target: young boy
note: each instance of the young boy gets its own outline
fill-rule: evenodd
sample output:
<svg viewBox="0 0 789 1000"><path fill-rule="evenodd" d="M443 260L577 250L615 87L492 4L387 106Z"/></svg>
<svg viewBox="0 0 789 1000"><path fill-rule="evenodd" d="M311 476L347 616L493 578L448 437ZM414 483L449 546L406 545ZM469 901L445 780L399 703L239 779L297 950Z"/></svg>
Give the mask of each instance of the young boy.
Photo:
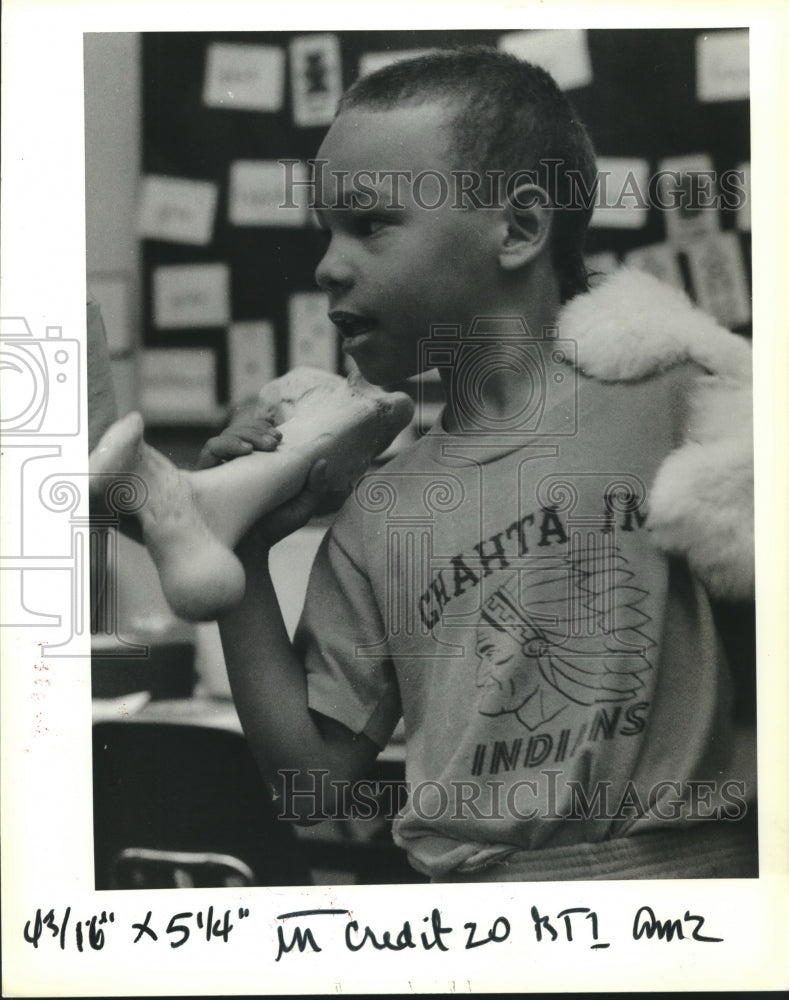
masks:
<svg viewBox="0 0 789 1000"><path fill-rule="evenodd" d="M234 697L250 745L275 794L297 791L288 805L309 815L334 808L332 782L362 779L403 716L410 798L394 822L394 837L417 870L438 881L738 876L755 874L755 761L749 735L733 721L733 684L716 632L710 597L747 598L753 582L748 348L677 294L646 275L622 272L589 293L581 251L592 208L577 195L592 188L596 166L588 136L548 74L493 50L470 49L427 56L363 78L346 93L316 160L316 208L330 243L315 273L347 352L370 383L387 386L437 366L447 400L440 422L411 449L360 482L332 525L316 558L299 631L290 645L268 573L268 546L310 508L310 493L250 534L237 550L247 573L246 596L219 624ZM207 446L207 463L272 443L243 421Z"/></svg>

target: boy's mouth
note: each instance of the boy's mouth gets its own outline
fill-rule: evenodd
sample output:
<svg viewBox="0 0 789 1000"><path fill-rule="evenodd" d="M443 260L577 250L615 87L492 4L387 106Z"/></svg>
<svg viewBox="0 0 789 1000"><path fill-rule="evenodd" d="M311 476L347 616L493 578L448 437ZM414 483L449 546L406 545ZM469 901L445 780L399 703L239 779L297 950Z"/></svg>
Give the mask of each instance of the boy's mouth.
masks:
<svg viewBox="0 0 789 1000"><path fill-rule="evenodd" d="M352 340L374 329L376 325L374 320L363 315L339 310L329 312L329 318L339 331L344 340Z"/></svg>

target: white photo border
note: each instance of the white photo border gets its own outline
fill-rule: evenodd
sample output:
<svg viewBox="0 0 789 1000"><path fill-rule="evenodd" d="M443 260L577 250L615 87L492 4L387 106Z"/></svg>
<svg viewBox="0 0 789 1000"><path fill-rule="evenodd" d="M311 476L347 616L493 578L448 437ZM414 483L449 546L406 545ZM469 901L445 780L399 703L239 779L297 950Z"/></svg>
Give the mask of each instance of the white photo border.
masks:
<svg viewBox="0 0 789 1000"><path fill-rule="evenodd" d="M789 689L787 666L787 392L786 281L785 112L789 12L775 4L594 5L530 3L409 3L383 8L367 3L217 3L6 0L3 11L2 316L23 317L37 340L59 326L64 343L83 345L69 356L69 387L85 380L85 239L82 32L190 30L357 29L496 27L750 27L751 39L753 254L757 452L758 683L761 877L757 880L728 881L328 887L209 890L95 893L93 889L89 636L75 637L74 655L55 660L41 656L41 637L30 623L2 628L2 707L3 993L7 996L207 995L384 992L508 992L777 989L789 985L787 837L789 821L786 726ZM62 401L68 420L79 419L80 434L53 427L3 446L3 556L22 555L22 522L31 515L20 472L28 461L51 461L54 472L78 482L87 472L85 393ZM278 915L317 908L349 909L360 924L396 933L405 922L442 940L431 915L438 910L448 949L420 947L403 952L347 951L336 917L311 924L322 950L277 956ZM546 915L585 905L598 913L604 950L579 941L536 942L531 907ZM633 941L633 914L644 904L662 918L705 915L704 934L722 938L723 943ZM134 929L151 912L151 927L163 928L178 913L209 910L234 923L226 941L195 936L181 948ZM88 565L73 562L74 533L46 534L38 542L64 568L42 567L37 602L60 612L65 574L80 571L86 594ZM507 941L466 949L469 923L484 938L504 916L512 927ZM70 499L76 516L87 516L86 495ZM34 946L36 912L44 917L44 930ZM77 946L77 924L84 934L82 951Z"/></svg>

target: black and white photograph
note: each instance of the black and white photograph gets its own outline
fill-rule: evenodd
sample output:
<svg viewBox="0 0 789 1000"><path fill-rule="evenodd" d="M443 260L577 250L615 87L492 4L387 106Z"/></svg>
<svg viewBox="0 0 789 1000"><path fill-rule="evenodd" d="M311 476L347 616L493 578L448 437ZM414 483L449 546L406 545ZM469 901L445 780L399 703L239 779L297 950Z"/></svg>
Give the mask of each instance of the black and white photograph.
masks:
<svg viewBox="0 0 789 1000"><path fill-rule="evenodd" d="M15 951L7 995L183 995L187 993L419 992L778 987L788 973L775 943L787 922L785 804L786 647L780 593L786 582L785 526L771 527L785 498L779 295L776 211L758 193L780 174L770 155L780 100L766 16L562 20L492 7L486 16L366 16L271 15L242 3L234 16L138 17L82 14L69 69L78 128L59 168L33 144L24 211L39 234L56 202L66 223L44 250L25 248L3 294L3 645L26 669L3 671L7 776L5 845L27 842L3 928ZM25 215L4 196L14 248ZM5 151L12 193L23 165ZM17 86L41 59L9 68ZM33 300L50 276L65 292ZM35 36L17 3L19 38Z"/></svg>

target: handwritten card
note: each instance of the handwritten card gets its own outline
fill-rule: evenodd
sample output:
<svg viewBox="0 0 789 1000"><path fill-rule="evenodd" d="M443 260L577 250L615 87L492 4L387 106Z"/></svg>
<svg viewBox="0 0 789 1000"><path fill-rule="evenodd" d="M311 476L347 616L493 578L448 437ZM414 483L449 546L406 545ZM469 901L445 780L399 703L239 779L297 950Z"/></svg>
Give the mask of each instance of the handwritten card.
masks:
<svg viewBox="0 0 789 1000"><path fill-rule="evenodd" d="M230 272L226 263L170 265L157 267L153 274L153 311L154 325L159 329L225 326L230 318L229 286Z"/></svg>
<svg viewBox="0 0 789 1000"><path fill-rule="evenodd" d="M420 57L436 50L430 48L414 49L363 53L359 60L359 77L364 77L394 63Z"/></svg>
<svg viewBox="0 0 789 1000"><path fill-rule="evenodd" d="M252 160L239 160L231 164L229 179L229 218L231 223L238 226L299 227L308 224L310 191L308 184L309 173L306 163L296 163L285 166L276 161Z"/></svg>
<svg viewBox="0 0 789 1000"><path fill-rule="evenodd" d="M148 175L142 179L139 198L136 230L139 237L195 245L206 245L211 241L218 194L217 185L213 182L152 175Z"/></svg>
<svg viewBox="0 0 789 1000"><path fill-rule="evenodd" d="M585 29L516 31L503 35L497 44L501 50L547 70L561 89L568 90L587 86L593 81L593 73Z"/></svg>
<svg viewBox="0 0 789 1000"><path fill-rule="evenodd" d="M706 154L696 154L664 159L658 163L655 199L664 219L667 239L676 247L681 248L693 241L716 232L720 229L718 180L711 157Z"/></svg>
<svg viewBox="0 0 789 1000"><path fill-rule="evenodd" d="M145 414L158 416L177 416L212 409L216 403L215 379L216 375L216 359L213 351L199 348L158 348L141 351L140 359L141 406Z"/></svg>
<svg viewBox="0 0 789 1000"><path fill-rule="evenodd" d="M237 321L229 326L227 337L230 393L231 402L236 403L257 394L262 387L275 378L277 373L275 333L273 324L268 320Z"/></svg>
<svg viewBox="0 0 789 1000"><path fill-rule="evenodd" d="M692 285L699 305L725 326L734 327L748 323L751 318L751 303L743 256L738 235L733 232L722 232L693 243L686 251Z"/></svg>
<svg viewBox="0 0 789 1000"><path fill-rule="evenodd" d="M602 157L598 158L598 186L594 211L590 225L599 228L638 229L646 225L649 209L649 163L645 160L634 158Z"/></svg>
<svg viewBox="0 0 789 1000"><path fill-rule="evenodd" d="M625 255L625 262L628 266L651 274L663 282L679 289L684 289L684 284L677 256L676 248L666 243L656 243L636 248Z"/></svg>
<svg viewBox="0 0 789 1000"><path fill-rule="evenodd" d="M323 292L300 292L290 296L288 306L289 328L289 367L293 368L298 365L308 365L335 372L337 368L338 336L336 329L328 318L328 298Z"/></svg>
<svg viewBox="0 0 789 1000"><path fill-rule="evenodd" d="M715 102L749 98L749 33L747 29L737 29L700 34L696 40L696 88L698 100L702 102Z"/></svg>
<svg viewBox="0 0 789 1000"><path fill-rule="evenodd" d="M293 119L297 126L306 127L323 125L331 122L343 89L342 80L342 69L339 39L333 34L298 35L289 46Z"/></svg>
<svg viewBox="0 0 789 1000"><path fill-rule="evenodd" d="M285 52L277 46L232 44L216 42L210 45L207 52L203 99L205 104L212 107L243 110L276 111L282 107L284 96L284 76Z"/></svg>

